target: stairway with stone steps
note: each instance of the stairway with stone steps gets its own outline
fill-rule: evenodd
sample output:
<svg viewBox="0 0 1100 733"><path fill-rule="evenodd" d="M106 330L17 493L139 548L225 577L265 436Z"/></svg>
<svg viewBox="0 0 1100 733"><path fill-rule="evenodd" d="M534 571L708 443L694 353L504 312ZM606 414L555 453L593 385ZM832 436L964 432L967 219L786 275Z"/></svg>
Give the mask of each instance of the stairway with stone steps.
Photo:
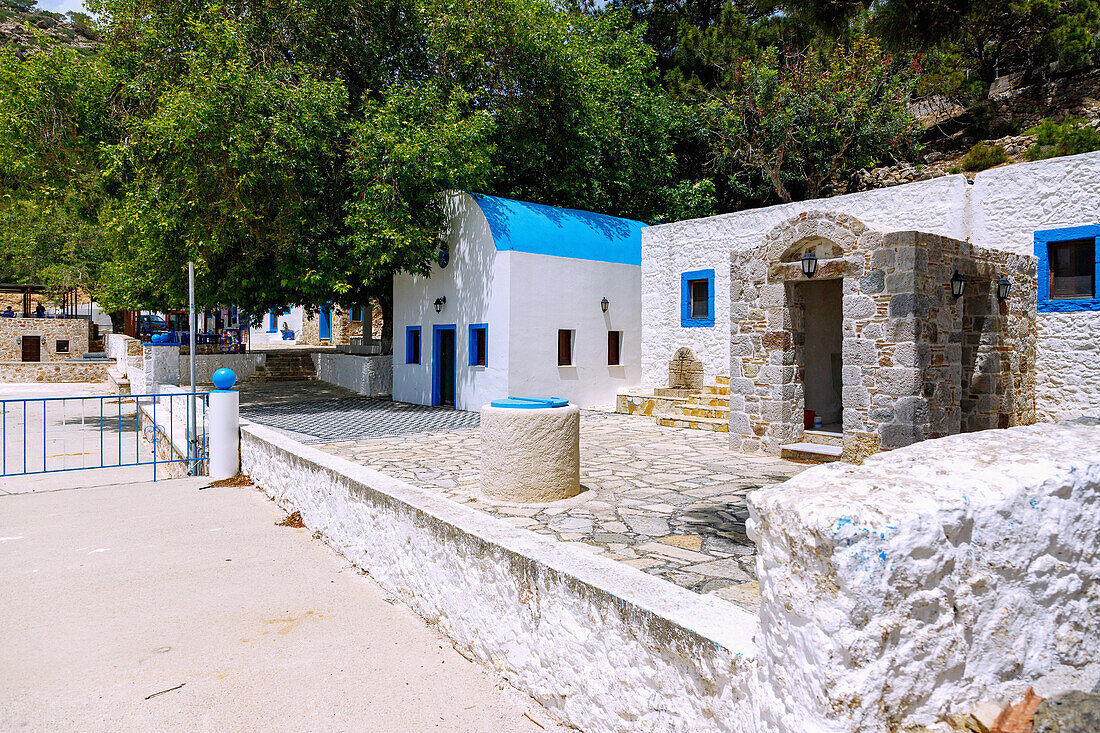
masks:
<svg viewBox="0 0 1100 733"><path fill-rule="evenodd" d="M656 415L658 425L718 432L729 432L729 400L730 390L728 377L718 376L715 385L705 385L701 391L678 390L689 393L674 404L668 405L668 411Z"/></svg>
<svg viewBox="0 0 1100 733"><path fill-rule="evenodd" d="M781 446L781 457L785 459L817 463L826 463L840 460L843 450L843 433L817 430L805 430L802 441Z"/></svg>
<svg viewBox="0 0 1100 733"><path fill-rule="evenodd" d="M257 367L254 376L249 380L259 382L286 381L316 380L316 368L310 352L269 352L266 357L265 364Z"/></svg>

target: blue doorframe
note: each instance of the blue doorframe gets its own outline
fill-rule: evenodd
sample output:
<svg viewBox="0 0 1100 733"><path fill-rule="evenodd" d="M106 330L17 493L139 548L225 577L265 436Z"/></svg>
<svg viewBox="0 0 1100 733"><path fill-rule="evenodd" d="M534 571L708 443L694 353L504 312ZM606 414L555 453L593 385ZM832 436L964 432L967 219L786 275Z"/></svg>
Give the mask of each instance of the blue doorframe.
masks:
<svg viewBox="0 0 1100 733"><path fill-rule="evenodd" d="M432 406L438 406L442 404L442 391L443 367L441 359L441 336L443 332L451 331L455 338L455 350L457 351L457 345L456 324L434 325L432 332ZM451 393L455 395L455 403L457 408L457 386L456 382L457 368L457 352L453 359L452 373L450 377L454 388Z"/></svg>
<svg viewBox="0 0 1100 733"><path fill-rule="evenodd" d="M320 309L319 318L319 340L331 340L331 304L326 304Z"/></svg>

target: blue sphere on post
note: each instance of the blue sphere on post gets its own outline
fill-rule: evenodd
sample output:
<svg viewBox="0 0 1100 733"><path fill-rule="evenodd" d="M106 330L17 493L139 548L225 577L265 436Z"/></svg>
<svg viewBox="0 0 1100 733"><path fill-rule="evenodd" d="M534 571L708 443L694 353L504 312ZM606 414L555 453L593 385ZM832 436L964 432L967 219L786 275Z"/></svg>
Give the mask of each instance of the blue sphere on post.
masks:
<svg viewBox="0 0 1100 733"><path fill-rule="evenodd" d="M228 368L223 367L218 369L213 373L212 378L213 383L216 389L223 390L227 390L232 388L236 381L236 375L234 371Z"/></svg>

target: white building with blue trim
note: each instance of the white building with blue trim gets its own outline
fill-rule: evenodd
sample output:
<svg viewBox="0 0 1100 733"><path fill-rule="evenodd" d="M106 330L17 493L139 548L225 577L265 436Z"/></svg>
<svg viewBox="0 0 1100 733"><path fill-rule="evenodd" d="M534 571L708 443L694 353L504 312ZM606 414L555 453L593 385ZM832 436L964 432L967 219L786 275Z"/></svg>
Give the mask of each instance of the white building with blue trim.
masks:
<svg viewBox="0 0 1100 733"><path fill-rule="evenodd" d="M638 384L641 374L641 222L582 211L553 207L476 194L456 193L447 195L445 243L429 277L401 273L394 280L393 316L394 332L393 400L474 410L501 397L562 397L583 407L614 404L618 391Z"/></svg>
<svg viewBox="0 0 1100 733"><path fill-rule="evenodd" d="M668 385L669 363L680 348L687 348L702 365L706 382L721 376L736 378L752 375L730 374L741 354L731 352L731 327L754 314L730 311L744 284L761 275L731 268L731 256L760 247L768 233L785 224L795 228L808 211L850 216L876 232L923 232L968 242L983 248L1036 256L1038 261L1036 307L1035 413L1041 421L1100 415L1100 197L1100 152L999 167L982 172L971 179L956 175L836 197L798 202L649 227L642 232L642 387L657 388ZM784 323L767 324L778 332L790 327ZM843 293L846 302L854 293Z"/></svg>

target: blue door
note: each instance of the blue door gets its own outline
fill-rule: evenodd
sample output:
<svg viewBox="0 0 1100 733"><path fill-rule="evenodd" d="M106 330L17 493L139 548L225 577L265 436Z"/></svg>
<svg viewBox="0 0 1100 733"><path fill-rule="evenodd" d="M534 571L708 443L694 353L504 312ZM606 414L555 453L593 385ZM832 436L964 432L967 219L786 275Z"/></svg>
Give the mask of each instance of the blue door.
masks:
<svg viewBox="0 0 1100 733"><path fill-rule="evenodd" d="M432 405L454 407L456 403L456 325L433 325L432 360Z"/></svg>
<svg viewBox="0 0 1100 733"><path fill-rule="evenodd" d="M319 316L319 340L327 340L331 339L331 304L326 304L321 308Z"/></svg>

